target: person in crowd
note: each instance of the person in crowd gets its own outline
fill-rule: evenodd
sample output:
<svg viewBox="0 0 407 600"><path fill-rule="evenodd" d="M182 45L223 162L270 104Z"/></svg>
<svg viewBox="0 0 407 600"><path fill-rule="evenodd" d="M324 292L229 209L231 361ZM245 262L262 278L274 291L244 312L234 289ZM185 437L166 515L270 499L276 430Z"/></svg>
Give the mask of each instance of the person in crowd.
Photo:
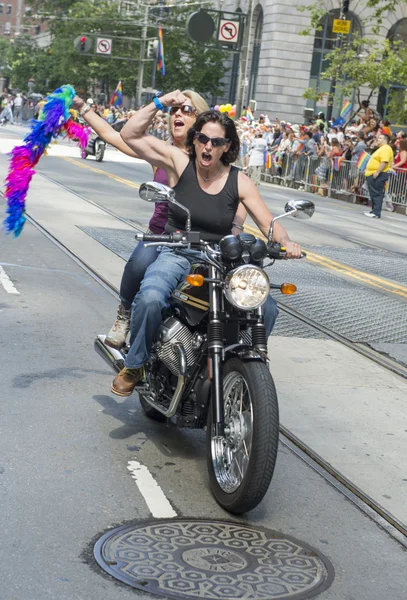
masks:
<svg viewBox="0 0 407 600"><path fill-rule="evenodd" d="M366 181L372 205L372 211L363 213L370 218L381 218L382 205L385 193L385 186L389 177L389 170L391 169L393 161L393 152L389 144L390 138L385 134L380 134L378 141L379 148L373 153L366 167L365 173Z"/></svg>
<svg viewBox="0 0 407 600"><path fill-rule="evenodd" d="M5 94L3 98L2 106L3 108L0 114L0 124L4 124L7 119L11 123L9 124L14 124L14 120L12 108L13 107L13 103L12 96L9 94Z"/></svg>
<svg viewBox="0 0 407 600"><path fill-rule="evenodd" d="M305 137L305 142L303 152L306 156L310 156L315 157L317 156L317 150L318 150L316 141L314 140L313 133L310 131L306 131L305 134L304 139Z"/></svg>
<svg viewBox="0 0 407 600"><path fill-rule="evenodd" d="M401 139L407 139L407 135L405 131L403 130L401 130L396 133L396 140L395 144L397 149L399 148L399 146Z"/></svg>
<svg viewBox="0 0 407 600"><path fill-rule="evenodd" d="M148 267L154 262L158 255L155 247L146 247L142 244L138 244L132 253L125 266L120 287L120 303L116 319L106 337L106 343L112 347L119 349L125 344L130 325L131 307L134 299L140 288L141 282ZM184 152L188 129L194 125L198 113L207 110L208 106L203 98L195 92L190 90L185 90L182 95L187 99L181 107L172 107L170 113L170 124L172 144ZM125 143L119 133L115 130L87 104L81 99L75 96L74 105L79 111L84 120L107 142L127 155L138 158L138 154ZM155 209L148 226L148 231L155 234L163 233L168 217L168 206L163 203L156 203ZM239 207L239 211L235 216L233 233L237 234L242 230L246 214L243 206ZM169 184L164 169L154 169L154 180L160 183Z"/></svg>
<svg viewBox="0 0 407 600"><path fill-rule="evenodd" d="M22 117L23 113L24 99L21 93L22 92L17 92L16 96L14 100L14 117L17 125L22 125Z"/></svg>
<svg viewBox="0 0 407 600"><path fill-rule="evenodd" d="M169 183L176 193L177 200L190 210L192 229L200 232L203 239L216 242L231 232L234 218L239 202L244 205L264 235L268 235L272 216L260 196L254 183L241 171L231 165L239 156L239 140L234 122L224 114L214 110L202 113L188 132L186 146L188 154L145 133L157 110L157 104L151 103L128 121L121 134L125 142L138 154L153 165L165 170ZM155 262L149 267L133 305L131 325L130 349L126 356L124 369L116 376L112 384L112 392L120 396L129 396L143 377L143 366L148 358L156 332L162 320L162 309L167 306L172 291L190 270L190 261L199 259L200 252L183 249L175 253L169 248L163 248ZM274 231L274 239L286 247L288 257L295 258L300 256L300 246L291 242L285 229L277 222ZM175 205L170 204L167 231L185 230L185 212ZM177 90L160 97L160 105L176 108L184 105L187 100L184 94ZM271 331L277 312L275 303L270 296L265 305L265 320L268 335Z"/></svg>
<svg viewBox="0 0 407 600"><path fill-rule="evenodd" d="M385 134L391 138L392 134L390 127L391 124L389 120L385 119L384 119L379 122L380 132Z"/></svg>
<svg viewBox="0 0 407 600"><path fill-rule="evenodd" d="M263 167L265 163L265 153L267 149L267 143L263 136L263 135L260 131L255 134L255 138L252 142L249 158L248 175L255 185L258 186L261 181L261 174Z"/></svg>
<svg viewBox="0 0 407 600"><path fill-rule="evenodd" d="M395 159L394 163L394 167L396 170L399 169L407 169L407 138L401 138L399 141L398 148L398 152Z"/></svg>

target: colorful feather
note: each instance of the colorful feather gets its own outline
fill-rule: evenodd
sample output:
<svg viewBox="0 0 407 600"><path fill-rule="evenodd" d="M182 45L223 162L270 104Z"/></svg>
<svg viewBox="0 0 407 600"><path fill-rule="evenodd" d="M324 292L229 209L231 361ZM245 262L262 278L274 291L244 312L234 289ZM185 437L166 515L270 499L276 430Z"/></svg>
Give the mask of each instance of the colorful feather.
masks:
<svg viewBox="0 0 407 600"><path fill-rule="evenodd" d="M7 216L4 223L7 232L13 232L15 237L19 236L26 220L25 213L25 200L31 180L35 172L33 168L45 153L50 143L64 133L71 139L77 139L81 148L86 148L91 130L72 121L69 111L72 105L75 94L74 88L68 84L58 89L47 97L46 101L38 120L32 120L31 131L25 136L23 145L17 146L12 150L8 174L6 180L6 189L4 195L7 201Z"/></svg>

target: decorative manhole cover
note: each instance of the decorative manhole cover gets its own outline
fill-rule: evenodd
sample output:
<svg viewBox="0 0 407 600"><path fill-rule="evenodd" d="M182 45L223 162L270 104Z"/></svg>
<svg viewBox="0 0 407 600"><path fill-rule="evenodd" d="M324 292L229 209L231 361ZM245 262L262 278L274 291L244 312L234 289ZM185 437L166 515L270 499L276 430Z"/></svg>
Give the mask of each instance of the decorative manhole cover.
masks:
<svg viewBox="0 0 407 600"><path fill-rule="evenodd" d="M203 598L213 600L305 599L317 595L331 585L335 573L330 562L318 552L302 542L278 532L236 523L220 521L195 521L188 518L130 524L108 532L95 545L94 554L97 561L104 570L117 579L135 588L176 600Z"/></svg>

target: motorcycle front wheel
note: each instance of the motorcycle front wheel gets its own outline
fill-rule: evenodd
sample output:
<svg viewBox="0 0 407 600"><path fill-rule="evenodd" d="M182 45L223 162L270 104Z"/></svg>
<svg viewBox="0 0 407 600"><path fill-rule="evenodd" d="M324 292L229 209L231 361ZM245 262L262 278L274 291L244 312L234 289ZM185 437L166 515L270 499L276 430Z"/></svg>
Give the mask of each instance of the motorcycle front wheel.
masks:
<svg viewBox="0 0 407 600"><path fill-rule="evenodd" d="M99 142L95 142L95 157L97 162L101 162L102 161L104 156L105 148L104 144Z"/></svg>
<svg viewBox="0 0 407 600"><path fill-rule="evenodd" d="M239 514L253 509L260 503L267 491L273 475L277 455L279 431L279 416L276 390L268 366L262 362L242 362L237 356L226 362L223 368L223 380L225 435L216 438L212 422L212 409L209 410L207 433L207 462L212 491L218 503L226 510L232 513Z"/></svg>

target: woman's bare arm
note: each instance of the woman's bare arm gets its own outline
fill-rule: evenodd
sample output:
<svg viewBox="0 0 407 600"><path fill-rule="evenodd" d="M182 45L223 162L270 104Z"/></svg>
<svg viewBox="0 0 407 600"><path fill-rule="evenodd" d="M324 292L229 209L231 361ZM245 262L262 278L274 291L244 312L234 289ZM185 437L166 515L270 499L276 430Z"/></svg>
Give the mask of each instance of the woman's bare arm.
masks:
<svg viewBox="0 0 407 600"><path fill-rule="evenodd" d="M146 134L146 132L156 115L158 109L152 101L151 103L139 110L125 125L121 130L120 134L125 143L129 145L137 154L141 158L155 166L165 169L169 178L170 185L175 185L172 181L171 172L175 177L183 171L188 161L187 156L180 150L153 136ZM160 97L160 102L166 107L178 106L184 103L188 99L178 90Z"/></svg>
<svg viewBox="0 0 407 600"><path fill-rule="evenodd" d="M92 110L88 110L82 117L91 128L105 141L124 153L132 157L138 158L138 154L126 144L121 137L119 132L115 131L110 124ZM85 103L82 99L75 95L74 100L74 108L79 111L84 108Z"/></svg>
<svg viewBox="0 0 407 600"><path fill-rule="evenodd" d="M265 204L260 195L255 184L243 173L239 173L238 179L239 193L239 198L265 237L268 237L270 227L273 216ZM298 258L301 254L301 249L299 245L291 241L287 232L278 221L274 225L273 240L279 243L286 248L288 258Z"/></svg>

